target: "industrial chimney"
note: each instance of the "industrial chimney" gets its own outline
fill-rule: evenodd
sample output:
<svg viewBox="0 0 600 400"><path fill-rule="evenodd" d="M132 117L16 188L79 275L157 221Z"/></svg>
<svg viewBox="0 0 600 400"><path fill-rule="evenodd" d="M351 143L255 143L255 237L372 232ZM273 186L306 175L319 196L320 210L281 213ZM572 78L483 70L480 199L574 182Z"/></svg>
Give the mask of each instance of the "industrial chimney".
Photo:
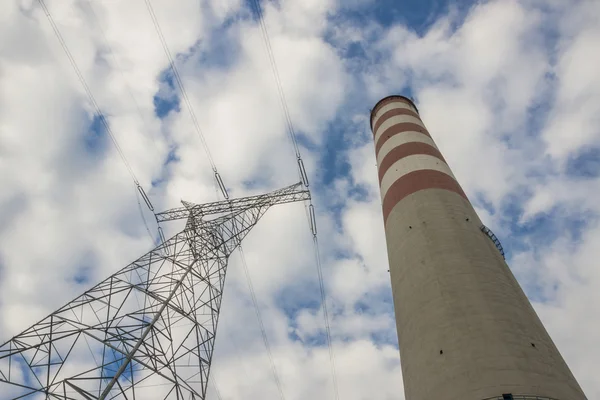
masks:
<svg viewBox="0 0 600 400"><path fill-rule="evenodd" d="M586 400L584 394L506 263L499 243L481 221L423 123L414 102L403 96L389 96L378 102L370 114L376 153L405 394L406 400L456 400L529 399Z"/></svg>

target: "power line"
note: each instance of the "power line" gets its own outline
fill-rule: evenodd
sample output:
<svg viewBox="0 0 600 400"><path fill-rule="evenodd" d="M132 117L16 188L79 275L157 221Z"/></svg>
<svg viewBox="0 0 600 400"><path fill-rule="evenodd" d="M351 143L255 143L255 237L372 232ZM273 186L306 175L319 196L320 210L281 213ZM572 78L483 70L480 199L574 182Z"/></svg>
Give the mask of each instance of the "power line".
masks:
<svg viewBox="0 0 600 400"><path fill-rule="evenodd" d="M264 20L262 11L259 0L253 0L252 3L256 11L264 42L271 68L276 84L278 93L280 98L280 102L291 140L297 158L300 159L301 157L296 135L283 89L283 87L272 48L266 24Z"/></svg>
<svg viewBox="0 0 600 400"><path fill-rule="evenodd" d="M322 304L323 306L323 314L325 323L329 354L331 364L334 393L335 398L339 400L339 394L338 387L335 364L335 356L332 343L330 323L326 299L326 295L324 283L320 253L317 234L316 233L313 237L314 248L317 268L319 279L319 284Z"/></svg>
<svg viewBox="0 0 600 400"><path fill-rule="evenodd" d="M196 132L204 149L213 171L217 182L226 200L229 198L227 191L219 174L216 165L212 156L206 140L200 126L180 75L172 56L153 8L150 0L145 0L146 7L148 11L165 54L167 56L171 70L179 88L189 113Z"/></svg>
<svg viewBox="0 0 600 400"><path fill-rule="evenodd" d="M258 320L261 333L267 352L275 382L280 395L281 399L285 399L281 384L272 355L265 328L263 322L255 293L252 282L249 272L244 252L240 243L238 246L243 268L245 273L246 279L249 289L254 307L257 320Z"/></svg>
<svg viewBox="0 0 600 400"><path fill-rule="evenodd" d="M44 1L45 0L38 0L61 46L91 103L97 115L110 138L122 161L130 175L138 191L146 203L151 212L153 213L158 225L158 219L156 219L156 214L150 200L138 180L132 168L118 142L112 130L110 125L106 119L89 86L70 51L61 33ZM142 220L150 237L152 238L145 217L141 214ZM137 197L138 204L141 210L141 205ZM159 233L161 233L161 229L159 225ZM164 235L160 235L162 240Z"/></svg>
<svg viewBox="0 0 600 400"><path fill-rule="evenodd" d="M139 186L139 182L134 172L126 158L112 130L94 97L92 92L88 85L65 42L63 37L46 5L45 5L44 0L37 0L43 9L51 26L63 49L72 67L84 89L88 97L94 108L97 115L107 132L117 151L133 180L135 184Z"/></svg>
<svg viewBox="0 0 600 400"><path fill-rule="evenodd" d="M108 38L96 11L92 0L87 0L88 9L89 8L99 30L110 55L115 66L115 68L120 74L123 80L126 89L131 99L142 122L145 122L146 120L139 104L130 86L127 82L128 80L124 73L120 63L112 46ZM155 139L153 135L151 135L152 142L157 150L159 150L158 146Z"/></svg>
<svg viewBox="0 0 600 400"><path fill-rule="evenodd" d="M161 28L151 3L150 0L145 0L145 3L158 36L164 51L168 59L170 67L185 102L196 131L200 139L215 176L216 185L220 189L223 196L226 200L229 199L228 193L225 185L218 171L203 133L200 127L192 105L189 99L180 75L167 44ZM284 399L284 395L275 365L272 356L269 343L264 326L248 270L246 261L241 244L239 247L243 265L254 306L257 319L260 327L263 340L266 348L274 378L279 392L282 399Z"/></svg>
<svg viewBox="0 0 600 400"><path fill-rule="evenodd" d="M91 90L73 57L58 27L43 0L38 0L46 15L72 67L84 89L98 117L103 125L139 192L150 210L156 215L153 207L143 188L140 184L133 170L119 144L109 124L101 110ZM207 144L180 76L169 50L151 4L148 0L144 0L164 50L189 112L196 130L212 167L217 184L225 198L228 199L226 188L219 174ZM277 387L282 399L284 399L283 391L272 356L268 340L248 270L243 250L240 245L240 253L242 257L242 262L251 294L257 317ZM101 26L91 3L90 8L96 19L103 36L113 56L113 60L117 63L114 53ZM137 203L145 227L150 239L154 242L146 220L143 214L138 194L136 194ZM142 119L143 115L130 88L127 88ZM221 397L217 385L213 378L213 383L219 400ZM158 233L162 233L160 226ZM164 241L163 234L160 238Z"/></svg>
<svg viewBox="0 0 600 400"><path fill-rule="evenodd" d="M139 194L137 188L134 188L134 189L136 193L136 197L139 213L145 227L145 229L151 241L153 246L155 246L156 245L155 240L151 233L146 219L143 213L143 211L139 197Z"/></svg>
<svg viewBox="0 0 600 400"><path fill-rule="evenodd" d="M222 397L219 390L216 382L216 378L214 378L214 371L210 371L213 373L209 374L209 379L211 382L215 390L216 395L218 399L218 400L222 400Z"/></svg>
<svg viewBox="0 0 600 400"><path fill-rule="evenodd" d="M271 68L276 84L280 102L295 155L297 160L298 168L298 173L302 182L308 188L309 184L307 175L301 155L295 130L292 121L276 62L268 32L260 4L260 0L253 0L252 3L256 12L266 50ZM329 316L327 308L325 288L316 226L316 218L311 196L308 208L306 208L308 222L313 236L313 246L318 275L319 284L328 346L331 366L331 370L335 399L339 400L339 393L335 365L335 359L332 342Z"/></svg>
<svg viewBox="0 0 600 400"><path fill-rule="evenodd" d="M43 0L39 1L71 65L90 100L101 122L105 128L118 153L142 196L153 213L153 208L120 146L113 132L75 61ZM179 73L169 50L152 6L149 0L145 0L146 5L165 53L169 61L170 66L188 109L194 126L203 146L215 175L217 183L225 197L228 198L225 186L219 174L195 114ZM268 56L271 64L288 130L298 162L300 176L307 187L308 181L301 156L295 132L283 90L281 81L268 35L267 29L262 16L262 11L257 0L254 0L264 38ZM248 270L243 250L240 245L240 252L260 328L280 395L284 398L281 385L272 356L266 333ZM320 287L323 303L330 354L332 359L331 337L329 321L325 301L325 295L317 237L315 232L313 239L315 244ZM91 3L90 8L98 23L99 28L116 64L118 63L108 40L101 26ZM136 194L138 205L143 222L150 239L154 241L141 208L141 204ZM135 98L129 87L127 87L129 93L142 120L143 115ZM334 371L334 384L337 399L337 385ZM215 385L219 397L218 389Z"/></svg>
<svg viewBox="0 0 600 400"><path fill-rule="evenodd" d="M163 49L168 59L171 70L176 81L188 110L194 126L214 173L216 183L222 194L225 199L229 199L228 193L225 185L218 171L203 133L200 126L180 75L167 44L161 28L151 3L150 0L145 0L145 3ZM241 244L239 247L243 265L254 306L256 315L261 331L262 338L266 348L274 378L279 392L282 399L284 399L284 395L275 365L272 356L269 343L264 326L248 270L246 261Z"/></svg>

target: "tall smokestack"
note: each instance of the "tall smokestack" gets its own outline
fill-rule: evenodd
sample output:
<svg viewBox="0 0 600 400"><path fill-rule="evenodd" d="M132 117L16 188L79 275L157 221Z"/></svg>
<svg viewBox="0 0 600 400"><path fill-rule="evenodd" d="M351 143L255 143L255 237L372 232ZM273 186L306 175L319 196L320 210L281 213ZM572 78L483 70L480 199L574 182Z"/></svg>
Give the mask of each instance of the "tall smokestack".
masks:
<svg viewBox="0 0 600 400"><path fill-rule="evenodd" d="M584 394L509 268L497 246L484 226L420 118L417 108L411 100L402 96L390 96L379 101L371 112L371 126L374 136L400 353L406 400L554 399L559 400L586 400Z"/></svg>

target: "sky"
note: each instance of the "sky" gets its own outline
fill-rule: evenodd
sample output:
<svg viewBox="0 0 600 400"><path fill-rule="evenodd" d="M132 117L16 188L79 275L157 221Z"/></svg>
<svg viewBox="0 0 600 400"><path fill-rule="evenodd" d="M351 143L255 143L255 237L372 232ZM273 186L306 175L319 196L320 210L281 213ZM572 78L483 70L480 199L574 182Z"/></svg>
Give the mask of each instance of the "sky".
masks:
<svg viewBox="0 0 600 400"><path fill-rule="evenodd" d="M368 121L370 108L385 95L402 94L414 97L422 118L483 221L501 239L510 266L589 399L600 398L597 361L600 357L600 268L600 169L600 2L592 0L399 1L385 0L285 0L261 2L278 71L311 185L316 212L340 398L404 400L373 144ZM151 213L140 200L130 176L37 1L5 0L0 6L0 341L4 342L153 247L140 213L144 216L154 239L158 229ZM134 174L158 211L178 206L181 199L201 203L218 199L211 167L143 0L44 0ZM296 161L257 18L247 0L150 0L213 159L232 198L265 192L297 182ZM301 203L271 208L242 244L279 376L286 399L334 398L310 229ZM239 257L235 254L230 261L212 372L222 399L279 399ZM168 237L183 228L175 223L164 226ZM216 399L215 384L210 384L208 397Z"/></svg>

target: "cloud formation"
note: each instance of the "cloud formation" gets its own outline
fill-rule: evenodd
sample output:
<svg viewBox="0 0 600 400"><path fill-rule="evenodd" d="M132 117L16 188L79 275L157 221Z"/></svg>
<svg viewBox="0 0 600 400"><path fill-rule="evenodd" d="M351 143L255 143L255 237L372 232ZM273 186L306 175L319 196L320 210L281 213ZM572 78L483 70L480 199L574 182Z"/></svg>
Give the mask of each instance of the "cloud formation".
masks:
<svg viewBox="0 0 600 400"><path fill-rule="evenodd" d="M596 1L487 1L455 9L435 10L427 24L408 18L388 19L369 11L373 2L291 1L264 4L264 14L291 116L298 135L315 197L341 399L403 399L373 147L368 125L369 108L385 94L408 93L415 97L424 121L486 224L503 239L511 266L589 398L600 397L595 368L600 323L592 317L598 313L600 274L595 267L600 237L599 176L600 55L595 50L600 39L600 8ZM151 244L139 214L135 187L37 2L15 1L4 4L0 19L0 332L6 340L143 253ZM47 5L136 176L158 210L177 206L180 199L203 203L217 198L212 171L143 1L47 1ZM248 3L239 1L151 1L218 169L233 197L271 190L297 181L296 164L256 17ZM287 205L272 209L245 240L244 249L286 398L331 398L333 393L310 234L302 205ZM223 398L278 399L239 258L231 260L214 362L215 379ZM392 1L377 4L393 16L403 11ZM148 210L142 208L154 236L157 229ZM180 226L167 227L174 234Z"/></svg>

